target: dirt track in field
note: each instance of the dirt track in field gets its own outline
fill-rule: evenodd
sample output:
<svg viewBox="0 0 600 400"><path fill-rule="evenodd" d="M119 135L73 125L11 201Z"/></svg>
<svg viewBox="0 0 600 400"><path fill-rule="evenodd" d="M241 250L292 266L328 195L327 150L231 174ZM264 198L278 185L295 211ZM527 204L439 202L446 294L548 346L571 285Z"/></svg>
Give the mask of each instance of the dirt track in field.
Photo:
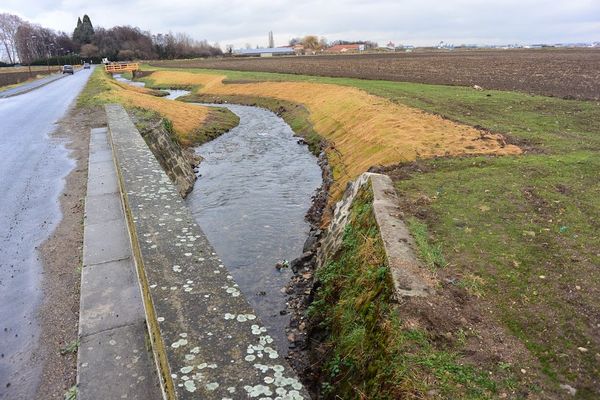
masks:
<svg viewBox="0 0 600 400"><path fill-rule="evenodd" d="M263 58L233 58L198 60L168 61L152 63L157 66L206 68L232 70L287 73L324 76L343 77L466 86L477 85L487 89L509 90L565 98L600 100L600 49L524 49L522 50L496 50L456 51L451 52L433 51L407 53L350 55L339 55Z"/></svg>

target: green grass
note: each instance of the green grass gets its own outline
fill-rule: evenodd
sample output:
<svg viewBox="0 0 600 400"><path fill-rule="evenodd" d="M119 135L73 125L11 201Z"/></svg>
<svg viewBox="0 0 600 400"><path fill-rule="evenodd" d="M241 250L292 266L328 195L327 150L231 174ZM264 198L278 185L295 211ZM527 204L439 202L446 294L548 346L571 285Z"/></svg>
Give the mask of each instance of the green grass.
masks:
<svg viewBox="0 0 600 400"><path fill-rule="evenodd" d="M577 398L594 399L600 397L600 376L598 323L600 282L598 267L600 263L600 159L600 102L567 100L502 91L478 91L465 87L251 72L180 69L189 72L213 72L227 75L228 81L308 81L352 86L395 102L438 114L446 118L505 135L509 142L520 145L526 152L522 156L446 158L417 161L418 168L402 165L390 172L395 181L412 232L417 240L422 259L431 266L446 261L445 274L459 277L457 285L475 298L482 309L488 310L492 319L521 342L539 368L542 391L565 394L557 385L561 382L577 388Z"/></svg>
<svg viewBox="0 0 600 400"><path fill-rule="evenodd" d="M434 390L438 398L481 399L493 397L499 393L499 389L509 385L510 373L501 372L502 378L492 378L484 371L462 362L459 353L452 349L441 346L424 330L404 326L398 315L393 297L394 290L382 243L372 209L373 196L370 187L366 186L361 189L352 207L350 221L344 233L342 248L337 255L325 261L325 266L317 271L317 279L320 285L313 303L309 310L311 321L327 332L325 343L326 355L322 362L322 397L336 399L380 399L421 398Z"/></svg>
<svg viewBox="0 0 600 400"><path fill-rule="evenodd" d="M70 353L73 354L77 353L80 344L79 340L75 340L65 345L62 349L61 347L60 353L61 355L65 355Z"/></svg>
<svg viewBox="0 0 600 400"><path fill-rule="evenodd" d="M77 400L78 394L78 390L77 386L71 386L64 394L64 400Z"/></svg>
<svg viewBox="0 0 600 400"><path fill-rule="evenodd" d="M447 263L442 252L441 246L431 243L427 229L427 225L422 222L415 217L411 217L406 221L419 252L420 257L429 268L434 271L438 268L443 268L447 266Z"/></svg>
<svg viewBox="0 0 600 400"><path fill-rule="evenodd" d="M77 100L77 107L94 107L101 106L107 102L99 97L102 94L110 91L110 86L102 74L105 74L102 68L95 68L92 74Z"/></svg>

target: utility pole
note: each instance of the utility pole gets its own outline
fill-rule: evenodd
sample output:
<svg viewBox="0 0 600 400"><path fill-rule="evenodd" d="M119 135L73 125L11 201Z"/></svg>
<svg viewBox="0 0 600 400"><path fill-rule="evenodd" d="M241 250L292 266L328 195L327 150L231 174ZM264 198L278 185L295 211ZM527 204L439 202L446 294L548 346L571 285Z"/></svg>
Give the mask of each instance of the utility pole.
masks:
<svg viewBox="0 0 600 400"><path fill-rule="evenodd" d="M270 48L274 48L274 41L273 32L271 31L269 32L268 47Z"/></svg>
<svg viewBox="0 0 600 400"><path fill-rule="evenodd" d="M32 56L31 45L32 41L35 41L36 37L35 35L31 35L30 40L27 41L28 47L27 45L28 61L28 69L30 78L32 77L31 64L32 60Z"/></svg>

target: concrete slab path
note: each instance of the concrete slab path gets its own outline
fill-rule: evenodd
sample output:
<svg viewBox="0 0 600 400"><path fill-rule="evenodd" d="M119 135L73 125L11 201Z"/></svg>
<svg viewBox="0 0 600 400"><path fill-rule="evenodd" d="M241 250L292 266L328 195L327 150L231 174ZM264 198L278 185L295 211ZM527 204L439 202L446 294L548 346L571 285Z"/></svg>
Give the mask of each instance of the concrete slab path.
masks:
<svg viewBox="0 0 600 400"><path fill-rule="evenodd" d="M147 338L145 316L120 197L111 148L108 141L106 128L92 129L90 144L88 189L85 208L83 266L81 284L80 321L79 325L80 347L78 358L78 376L79 400L122 399L120 398L151 400L162 398L154 362Z"/></svg>

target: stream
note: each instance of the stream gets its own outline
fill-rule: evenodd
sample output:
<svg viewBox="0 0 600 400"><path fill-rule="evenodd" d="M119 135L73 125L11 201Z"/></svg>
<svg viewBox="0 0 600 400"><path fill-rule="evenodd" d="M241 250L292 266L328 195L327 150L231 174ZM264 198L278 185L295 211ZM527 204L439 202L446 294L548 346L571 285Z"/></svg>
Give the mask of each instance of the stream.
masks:
<svg viewBox="0 0 600 400"><path fill-rule="evenodd" d="M316 158L305 145L300 145L291 128L277 115L267 110L256 107L228 104L201 104L228 108L240 118L239 126L194 150L203 158L198 171L198 179L193 190L185 200L198 223L276 342L281 354L287 354L288 344L285 330L289 323L289 317L286 313L286 296L283 289L290 280L293 272L288 268L276 269L275 265L280 261L290 261L301 255L303 246L310 228L304 218L311 205L312 197L322 182L321 171ZM189 93L183 90L170 90L167 98L173 99ZM143 82L133 82L116 75L117 80L143 87Z"/></svg>
<svg viewBox="0 0 600 400"><path fill-rule="evenodd" d="M301 255L303 246L309 231L309 226L304 217L311 205L311 197L322 183L321 172L315 156L310 153L307 146L298 144L292 130L280 117L269 111L255 107L236 105L218 105L227 108L240 117L240 124L230 131L196 149L196 153L203 157L198 173L199 177L192 192L188 195L187 204L204 232L275 340L283 354L287 354L288 344L285 329L289 323L289 316L279 313L286 309L286 295L281 291L293 276L289 268L277 270L274 265L281 260L290 261Z"/></svg>

